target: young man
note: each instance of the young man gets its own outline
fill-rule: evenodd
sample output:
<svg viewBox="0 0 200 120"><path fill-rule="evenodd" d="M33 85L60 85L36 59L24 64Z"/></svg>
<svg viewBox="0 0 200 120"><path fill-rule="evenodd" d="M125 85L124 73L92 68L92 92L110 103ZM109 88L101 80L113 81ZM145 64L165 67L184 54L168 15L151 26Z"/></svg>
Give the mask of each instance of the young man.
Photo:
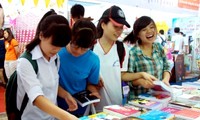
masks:
<svg viewBox="0 0 200 120"><path fill-rule="evenodd" d="M84 6L83 6L80 4L77 4L73 5L70 11L71 16L70 23L71 29L73 25L77 20L85 18L84 19L92 20L94 19L90 17L84 18L85 9Z"/></svg>

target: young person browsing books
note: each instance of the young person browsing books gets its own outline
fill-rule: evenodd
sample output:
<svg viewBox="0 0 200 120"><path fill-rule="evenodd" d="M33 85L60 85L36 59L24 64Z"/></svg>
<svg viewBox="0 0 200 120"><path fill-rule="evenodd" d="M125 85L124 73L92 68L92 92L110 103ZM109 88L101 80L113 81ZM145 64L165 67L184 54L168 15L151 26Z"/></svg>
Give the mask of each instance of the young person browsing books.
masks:
<svg viewBox="0 0 200 120"><path fill-rule="evenodd" d="M71 35L71 31L68 22L66 18L60 15L56 15L56 13L52 11L48 11L43 17L39 23L37 29L36 34L34 38L26 47L26 51L32 55L32 60L36 60L37 65L38 69L37 75L31 64L26 58L19 58L17 68L17 75L18 79L17 81L18 85L17 98L17 105L18 109L20 109L25 92L28 96L29 100L22 114L21 119L26 120L52 120L56 119L65 120L79 120L75 116L70 114L64 110L63 110L56 105L58 101L56 101L58 89L58 80L59 76L58 74L58 70L60 63L59 59L57 55L57 52L68 43L69 43Z"/></svg>
<svg viewBox="0 0 200 120"><path fill-rule="evenodd" d="M100 89L101 98L100 103L97 104L96 109L98 112L103 110L103 107L109 105L115 104L120 105L122 104L122 100L121 81L121 71L127 71L128 59L128 47L122 44L124 46L125 50L124 52L126 55L123 62L122 68L120 68L120 64L117 50L117 46L116 42L119 36L122 34L124 25L128 27L130 27L125 18L125 16L121 8L115 5L105 10L101 17L97 26L98 33L98 37L97 44L94 45L93 51L99 56L101 64L100 70L100 74L104 84L104 87Z"/></svg>
<svg viewBox="0 0 200 120"><path fill-rule="evenodd" d="M60 58L61 62L61 66L59 72L60 77L59 82L60 84L59 91L65 91L65 94L62 94L63 97L68 96L66 99L58 98L58 105L62 108L66 110L73 110L72 114L73 114L79 117L83 115L86 109L86 107L81 107L75 100L72 96L73 95L87 89L92 92L91 95L96 95L94 96L100 97L97 90L94 86L89 85L89 84L93 84L95 85L99 83L99 79L100 63L98 56L91 51L90 49L96 42L96 31L97 31L95 26L92 22L88 20L83 19L81 20L77 20L73 26L72 31L72 38L69 44L65 47L60 50L59 53Z"/></svg>
<svg viewBox="0 0 200 120"><path fill-rule="evenodd" d="M163 47L159 43L155 43L156 38L157 30L155 23L152 18L151 18L147 16L142 16L135 21L133 28L133 32L132 32L128 35L126 39L128 39L132 41L132 43L135 42L135 45L131 48L129 56L129 62L128 71L132 73L140 73L148 75L149 74L154 76L148 79L145 76L133 81L129 98L132 99L134 96L134 91L136 96L137 95L141 92L145 92L145 88L151 88L154 86L153 81L157 79L157 80L161 80L167 85L171 85L169 84L170 74L170 67L165 54ZM135 86L140 86L138 87L133 87Z"/></svg>

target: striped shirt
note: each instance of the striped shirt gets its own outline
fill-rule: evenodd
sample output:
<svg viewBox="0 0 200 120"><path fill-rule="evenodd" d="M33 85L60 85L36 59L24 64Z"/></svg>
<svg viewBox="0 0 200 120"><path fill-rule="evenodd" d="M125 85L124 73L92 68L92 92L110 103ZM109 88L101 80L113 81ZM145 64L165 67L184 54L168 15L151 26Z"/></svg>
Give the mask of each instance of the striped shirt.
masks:
<svg viewBox="0 0 200 120"><path fill-rule="evenodd" d="M131 72L146 72L154 76L160 80L164 79L163 78L163 73L166 71L170 72L170 64L169 64L165 53L163 48L160 43L153 43L153 46L152 57L147 56L143 54L142 50L140 48L138 43L136 43L136 45L132 47L129 53L129 60L128 71ZM132 87L134 86L130 85L132 90L131 90L129 98L132 99L136 94L136 96L141 93L148 91L146 90L142 87L141 86L137 87Z"/></svg>

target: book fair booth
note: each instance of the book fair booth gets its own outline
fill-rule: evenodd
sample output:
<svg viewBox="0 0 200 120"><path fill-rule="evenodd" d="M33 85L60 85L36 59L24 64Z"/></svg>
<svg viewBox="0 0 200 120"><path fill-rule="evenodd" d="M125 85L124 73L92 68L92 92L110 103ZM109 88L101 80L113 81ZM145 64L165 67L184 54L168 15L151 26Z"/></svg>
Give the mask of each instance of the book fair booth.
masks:
<svg viewBox="0 0 200 120"><path fill-rule="evenodd" d="M185 107L188 101L196 103L189 106L198 106L200 103L200 99L196 100L192 98L193 96L186 101L181 101L184 97L192 91L196 95L200 95L200 91L198 91L200 87L200 81L197 80L200 79L200 17L198 17L200 13L199 6L200 0L134 0L134 2L131 0L1 0L0 4L1 3L4 9L5 21L4 28L9 27L11 28L14 34L16 39L19 41L20 53L24 52L26 44L34 38L36 27L39 21L43 14L47 12L48 10L53 9L59 14L63 15L70 21L70 8L75 4L82 4L85 8L85 16L87 17L91 16L95 25L97 24L102 12L109 7L114 4L118 5L122 8L131 27L130 29L126 28L124 29L123 33L119 38L121 41L132 29L134 21L139 17L145 15L152 17L155 20L158 31L162 29L165 31L165 35L167 39L167 43L164 47L172 68L172 76L170 82L172 82L173 89L169 90L166 86L158 84L162 87L164 86L164 91L169 93L164 95L164 99L160 100L154 100L157 101L151 104L157 104L155 107L154 112L149 115L150 116L154 113L153 117L154 116L164 115L160 110L167 106L162 103L168 102L171 100L178 100L179 102L183 102ZM185 52L177 55L171 54L171 50L172 46L171 37L174 34L173 29L176 27L180 27L181 32L185 33L185 37L187 42ZM141 109L135 108L134 110L130 110L130 106L126 106L127 111L127 115L124 115L125 112L120 110L125 110L125 108L120 108L120 106L114 106L105 108L107 112L117 116L120 114L120 118L124 118L130 116L138 117L141 113ZM184 111L177 112L176 116L184 116L179 118L183 118L196 119L200 116L200 109L197 113L192 108L192 111L187 110L186 111L184 107ZM196 83L195 85L191 85L192 83L185 84L185 86L195 86L194 89L190 88L186 88L178 85L182 84L182 82L192 82L195 81ZM181 112L194 112L197 117L190 117L182 115ZM95 115L89 118L84 116L81 120L89 120L93 117L94 118L99 115ZM165 108L165 111L167 111L178 108ZM100 112L99 116L108 116L105 114ZM178 103L171 102L171 106L178 104L182 106ZM94 114L94 106L90 106ZM147 120L145 115L140 118ZM142 102L137 99L137 104ZM183 95L184 94L185 96L177 97L179 95ZM155 95L153 98L158 94L150 93ZM159 106L157 102L161 102ZM170 112L169 117L172 117ZM148 108L145 106L146 109L152 109ZM132 104L134 102L129 102Z"/></svg>

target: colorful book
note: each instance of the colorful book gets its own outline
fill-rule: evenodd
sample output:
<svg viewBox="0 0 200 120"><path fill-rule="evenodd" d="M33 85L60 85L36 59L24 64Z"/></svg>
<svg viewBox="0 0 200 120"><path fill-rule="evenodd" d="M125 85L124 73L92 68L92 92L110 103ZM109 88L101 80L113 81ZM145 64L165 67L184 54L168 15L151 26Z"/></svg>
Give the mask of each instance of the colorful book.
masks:
<svg viewBox="0 0 200 120"><path fill-rule="evenodd" d="M140 115L141 112L140 111L135 109L135 107L131 106L127 106L113 105L109 105L111 106L106 106L103 108L103 112L104 112L111 115L116 116L120 118L123 118L131 116L135 116L135 117Z"/></svg>
<svg viewBox="0 0 200 120"><path fill-rule="evenodd" d="M103 112L101 112L99 113L87 116L80 117L79 120L120 120L120 118L115 116L109 115Z"/></svg>
<svg viewBox="0 0 200 120"><path fill-rule="evenodd" d="M140 98L144 98L150 100L161 102L166 103L170 101L171 100L171 96L168 94L156 92L147 92L149 93L144 93L139 95Z"/></svg>
<svg viewBox="0 0 200 120"><path fill-rule="evenodd" d="M142 98L154 101L161 102L163 103L163 107L166 107L168 102L173 98L171 96L172 90L169 86L165 85L162 81L154 81L155 86L147 93L140 94L139 97L140 98Z"/></svg>
<svg viewBox="0 0 200 120"><path fill-rule="evenodd" d="M171 87L166 85L166 84L159 80L155 80L157 81L153 81L154 87L153 86L152 90L156 91L160 91L163 92L161 91L166 92L172 93L172 91Z"/></svg>
<svg viewBox="0 0 200 120"><path fill-rule="evenodd" d="M127 102L129 103L127 104L133 105L139 107L150 109L154 110L157 109L162 109L163 108L163 104L160 102L150 100L143 98L136 98Z"/></svg>
<svg viewBox="0 0 200 120"><path fill-rule="evenodd" d="M88 90L84 90L84 91L79 92L73 95L73 96L79 104L83 107L90 104L98 102L100 102L100 99L95 96L91 96L90 94L92 93Z"/></svg>
<svg viewBox="0 0 200 120"><path fill-rule="evenodd" d="M192 120L199 120L200 116L200 111L194 110L191 108L181 108L171 107L168 107L164 108L160 111L164 111L169 113L174 114L174 115L177 119Z"/></svg>
<svg viewBox="0 0 200 120"><path fill-rule="evenodd" d="M181 95L176 97L175 99L176 101L188 104L190 104L190 103L194 105L200 103L200 96L196 95L188 94L183 94Z"/></svg>
<svg viewBox="0 0 200 120"><path fill-rule="evenodd" d="M199 120L200 120L199 117L200 119L200 111L192 110L193 109L189 109L185 108L187 109L183 109L174 113L175 117L189 120L196 120L194 119Z"/></svg>
<svg viewBox="0 0 200 120"><path fill-rule="evenodd" d="M159 110L152 110L148 112L140 115L138 118L141 118L143 120L173 120L174 119L174 115L168 112L166 112Z"/></svg>
<svg viewBox="0 0 200 120"><path fill-rule="evenodd" d="M121 120L143 120L137 117L129 116L131 117L128 117L120 119Z"/></svg>
<svg viewBox="0 0 200 120"><path fill-rule="evenodd" d="M170 107L166 107L160 110L166 112L173 114L176 112L181 110L183 108Z"/></svg>

